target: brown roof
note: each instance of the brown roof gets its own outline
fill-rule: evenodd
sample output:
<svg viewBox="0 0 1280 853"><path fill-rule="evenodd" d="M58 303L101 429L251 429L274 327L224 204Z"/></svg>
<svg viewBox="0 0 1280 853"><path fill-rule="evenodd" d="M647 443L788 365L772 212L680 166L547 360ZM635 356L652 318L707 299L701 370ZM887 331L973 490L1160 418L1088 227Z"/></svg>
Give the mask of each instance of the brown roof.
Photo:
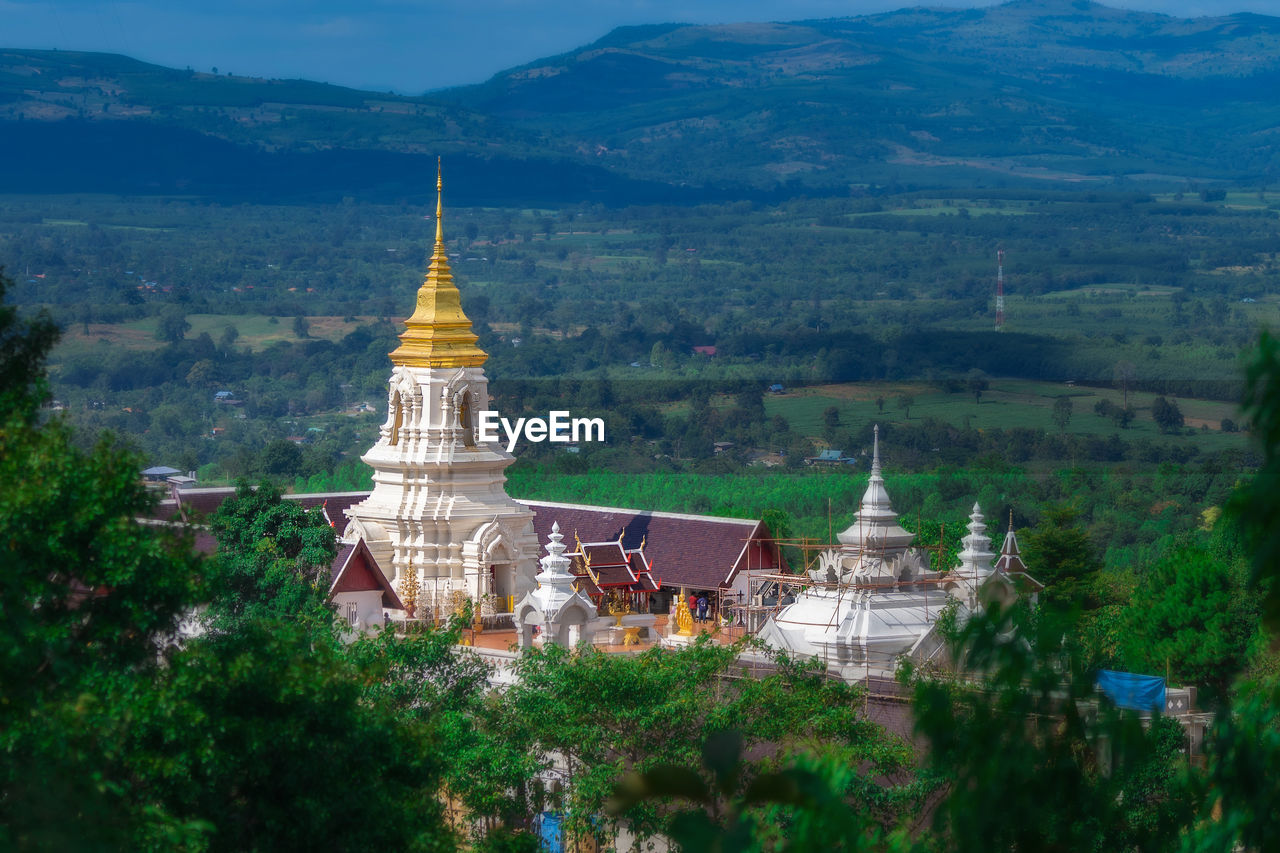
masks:
<svg viewBox="0 0 1280 853"><path fill-rule="evenodd" d="M994 568L998 571L1008 574L1027 573L1027 568L1021 557L1019 545L1015 533L1011 530L1007 533L1003 543L1000 555L994 563Z"/></svg>
<svg viewBox="0 0 1280 853"><path fill-rule="evenodd" d="M609 543L583 543L582 550L585 556L589 558L591 566L593 570L600 566L611 565L626 565L628 561L622 547L616 542Z"/></svg>
<svg viewBox="0 0 1280 853"><path fill-rule="evenodd" d="M188 521L195 521L212 513L227 499L235 494L234 487L217 487L179 490L178 494L182 503L181 512L171 495L160 502L153 514L155 518L165 520L180 520L182 513L186 514ZM347 525L345 510L368 497L370 492L354 492L306 494L285 494L283 499L295 501L307 508L322 508L340 535Z"/></svg>
<svg viewBox="0 0 1280 853"><path fill-rule="evenodd" d="M735 573L747 569L774 569L773 547L757 545L747 549L748 539L771 537L767 527L760 521L537 501L520 500L535 512L534 525L540 544L547 542L553 522L558 522L561 530L575 531L584 542L616 540L619 529L623 531L622 546L627 549L638 549L642 542L654 581L669 587L685 586L696 589L713 589L730 584Z"/></svg>
<svg viewBox="0 0 1280 853"><path fill-rule="evenodd" d="M609 586L636 584L637 578L624 563L623 565L608 565L598 568L592 564L591 571L597 581L597 585L602 587Z"/></svg>

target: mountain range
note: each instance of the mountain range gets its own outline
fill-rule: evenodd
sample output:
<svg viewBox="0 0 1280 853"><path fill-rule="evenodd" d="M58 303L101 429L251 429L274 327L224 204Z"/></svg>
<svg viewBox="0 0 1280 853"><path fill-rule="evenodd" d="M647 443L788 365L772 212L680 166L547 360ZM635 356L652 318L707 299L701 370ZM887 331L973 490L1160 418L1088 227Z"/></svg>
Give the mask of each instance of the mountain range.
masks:
<svg viewBox="0 0 1280 853"><path fill-rule="evenodd" d="M435 154L447 156L467 203L650 202L857 192L869 187L1042 184L1158 186L1217 181L1265 185L1276 164L1275 139L1280 126L1280 18L1251 14L1189 19L1115 9L1082 0L1019 0L986 9L915 9L831 20L703 26L671 24L621 28L580 49L502 72L482 84L410 97L360 91L318 83L237 77L163 68L116 55L0 49L0 192L92 191L202 194L270 198L354 196L409 199L429 190Z"/></svg>

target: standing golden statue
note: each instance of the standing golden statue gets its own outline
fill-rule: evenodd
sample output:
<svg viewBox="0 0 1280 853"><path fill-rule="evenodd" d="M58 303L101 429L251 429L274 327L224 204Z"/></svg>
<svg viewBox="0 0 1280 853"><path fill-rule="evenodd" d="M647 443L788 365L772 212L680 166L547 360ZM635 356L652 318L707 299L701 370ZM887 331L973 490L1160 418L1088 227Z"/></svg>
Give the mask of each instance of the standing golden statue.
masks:
<svg viewBox="0 0 1280 853"><path fill-rule="evenodd" d="M676 635L681 636L692 636L694 632L693 626L694 620L684 595L680 595L677 605L675 615L676 629Z"/></svg>

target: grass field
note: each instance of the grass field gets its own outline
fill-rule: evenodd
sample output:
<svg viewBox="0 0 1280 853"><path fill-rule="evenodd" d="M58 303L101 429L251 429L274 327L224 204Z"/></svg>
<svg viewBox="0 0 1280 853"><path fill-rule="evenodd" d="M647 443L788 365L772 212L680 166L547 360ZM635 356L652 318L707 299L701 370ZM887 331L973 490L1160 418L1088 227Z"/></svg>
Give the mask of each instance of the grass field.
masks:
<svg viewBox="0 0 1280 853"><path fill-rule="evenodd" d="M1107 436L1117 434L1129 441L1145 437L1154 441L1190 441L1206 452L1245 446L1247 439L1242 433L1223 433L1220 428L1223 418L1240 419L1235 405L1221 402L1191 399L1176 400L1190 431L1177 436L1161 434L1151 417L1152 393L1131 391L1128 400L1138 415L1126 430L1094 412L1094 405L1105 399L1121 407L1123 394L1116 390L1035 381L993 379L979 402L968 392L951 393L924 384L846 384L815 386L765 398L766 414L783 416L798 432L817 438L823 433L823 412L832 406L838 410L841 424L854 426L867 423L907 423L932 418L951 424L981 429L1022 427L1057 432L1058 428L1052 419L1053 406L1060 397L1070 398L1073 408L1065 433ZM908 412L900 405L899 398L904 394L915 398ZM883 411L875 403L879 397L885 400Z"/></svg>
<svg viewBox="0 0 1280 853"><path fill-rule="evenodd" d="M151 350L163 345L156 337L158 319L153 317L120 324L89 324L87 334L82 324L74 324L65 328L53 355L54 360L99 351L106 348L123 348L133 350ZM207 332L216 342L228 326L233 326L240 332L235 346L257 351L279 341L296 341L292 320L285 318L272 323L272 318L262 315L235 315L191 314L186 317L192 328L186 333L189 340ZM376 318L361 317L350 320L339 317L308 317L310 338L337 341L359 326Z"/></svg>

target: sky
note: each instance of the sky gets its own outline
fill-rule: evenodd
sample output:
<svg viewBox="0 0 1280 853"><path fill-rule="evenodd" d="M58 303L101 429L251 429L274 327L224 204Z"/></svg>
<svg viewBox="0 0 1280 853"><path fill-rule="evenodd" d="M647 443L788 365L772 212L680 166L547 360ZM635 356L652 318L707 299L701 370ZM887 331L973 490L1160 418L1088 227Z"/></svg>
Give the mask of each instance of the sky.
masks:
<svg viewBox="0 0 1280 853"><path fill-rule="evenodd" d="M922 0L663 0L0 0L0 47L105 51L172 67L265 77L309 79L366 89L411 94L482 81L501 70L567 51L595 40L616 26L666 22L713 23L812 19L874 13L912 5L967 6L992 5L984 0L929 2ZM1278 0L1107 0L1107 5L1185 16L1220 15L1243 11L1276 14Z"/></svg>

